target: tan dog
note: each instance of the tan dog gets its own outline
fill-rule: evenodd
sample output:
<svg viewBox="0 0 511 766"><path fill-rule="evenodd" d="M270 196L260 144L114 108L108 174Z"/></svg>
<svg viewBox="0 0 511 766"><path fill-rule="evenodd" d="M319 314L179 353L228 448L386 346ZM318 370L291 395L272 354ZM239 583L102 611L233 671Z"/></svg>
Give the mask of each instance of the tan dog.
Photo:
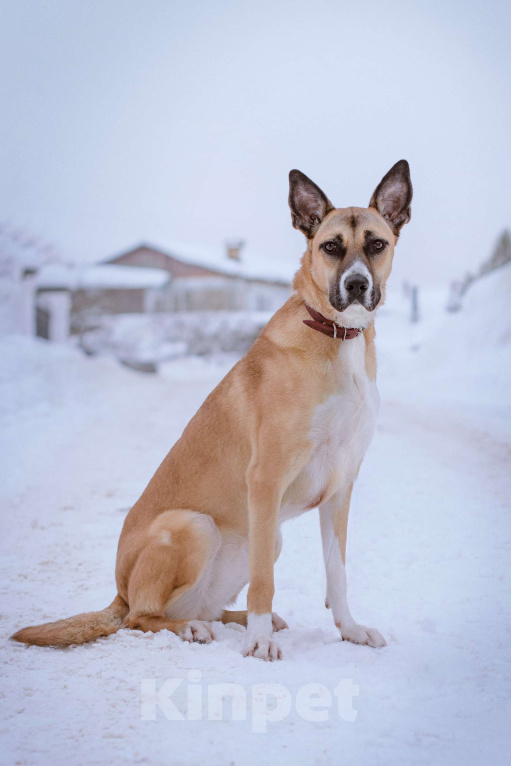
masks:
<svg viewBox="0 0 511 766"><path fill-rule="evenodd" d="M141 497L128 514L119 541L116 572L118 594L108 609L18 631L12 638L30 644L58 646L83 643L127 627L146 631L171 630L186 639L206 642L214 638L209 622L220 619L247 625L243 654L271 660L282 656L272 632L287 625L272 610L275 563L281 548L280 523L319 505L327 584L327 602L343 639L376 647L386 645L379 632L356 623L350 614L346 592L345 557L348 513L352 488L373 433L379 402L375 380L374 313L382 302L400 229L410 218L412 191L408 163L401 159L375 189L368 208L335 209L320 189L298 170L290 171L290 202L293 224L307 237L307 248L294 281L295 293L271 319L245 357L240 360L206 400L155 473ZM248 581L248 612L224 612Z"/></svg>

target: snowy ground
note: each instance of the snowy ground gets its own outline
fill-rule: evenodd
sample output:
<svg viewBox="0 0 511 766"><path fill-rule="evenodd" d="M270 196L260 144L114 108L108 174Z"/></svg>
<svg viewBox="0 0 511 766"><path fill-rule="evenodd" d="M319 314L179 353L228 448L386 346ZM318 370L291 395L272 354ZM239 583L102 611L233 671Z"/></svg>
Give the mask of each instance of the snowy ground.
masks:
<svg viewBox="0 0 511 766"><path fill-rule="evenodd" d="M362 469L353 502L348 543L348 571L353 612L360 621L378 628L388 638L388 648L377 650L341 642L324 605L324 580L317 511L284 526L284 549L276 569L275 608L291 626L279 636L285 659L271 664L240 656L244 628L216 625L217 641L209 646L182 643L175 635L123 631L89 645L59 651L11 644L6 637L19 627L106 606L114 595L113 570L117 539L124 516L181 430L232 360L189 360L169 364L160 376L147 376L124 369L107 359L85 359L72 350L12 338L2 341L0 383L2 477L1 590L2 595L1 724L3 764L255 764L261 762L293 764L505 764L509 757L510 676L511 396L509 385L511 337L510 273L506 272L508 292L496 301L490 279L456 317L441 313L445 294L424 295L422 324L410 326L400 296L392 296L377 322L382 408L377 433ZM203 718L207 719L208 684L231 682L243 686L250 701L256 684L281 684L275 722L267 722L267 733L255 732L260 694L247 709L247 721L233 720L227 704L222 720L168 720L159 709L154 720L141 720L141 682L159 687L168 679L183 679L171 700L187 718L187 694L199 688L205 698ZM306 684L323 684L325 721L305 720L296 707L298 691ZM356 717L338 713L336 697L328 708L328 697L343 680L359 688L353 701ZM490 298L498 322L499 328L489 332L484 308ZM283 718L288 694L292 708Z"/></svg>

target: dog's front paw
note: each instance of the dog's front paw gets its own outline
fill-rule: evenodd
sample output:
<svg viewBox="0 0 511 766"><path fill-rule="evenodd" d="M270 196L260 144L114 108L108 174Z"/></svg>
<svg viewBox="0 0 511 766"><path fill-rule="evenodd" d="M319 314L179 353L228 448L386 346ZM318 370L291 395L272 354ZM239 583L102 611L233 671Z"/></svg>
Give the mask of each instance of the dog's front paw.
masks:
<svg viewBox="0 0 511 766"><path fill-rule="evenodd" d="M342 639L355 643L370 646L376 648L380 648L386 646L386 642L385 640L378 630L353 623L353 624L346 627L339 627Z"/></svg>
<svg viewBox="0 0 511 766"><path fill-rule="evenodd" d="M282 659L282 652L277 642L272 638L263 635L254 638L250 640L246 640L243 649L243 656L252 656L267 661L273 661Z"/></svg>
<svg viewBox="0 0 511 766"><path fill-rule="evenodd" d="M180 633L180 637L184 640L191 642L209 643L216 638L209 623L198 620L192 620L187 625L185 629Z"/></svg>
<svg viewBox="0 0 511 766"><path fill-rule="evenodd" d="M269 613L260 615L249 613L247 620L247 628L245 640L242 652L244 656L251 656L268 661L273 661L282 658L282 654L279 646L272 636L273 632L274 619L277 617L282 628L288 626L276 615Z"/></svg>

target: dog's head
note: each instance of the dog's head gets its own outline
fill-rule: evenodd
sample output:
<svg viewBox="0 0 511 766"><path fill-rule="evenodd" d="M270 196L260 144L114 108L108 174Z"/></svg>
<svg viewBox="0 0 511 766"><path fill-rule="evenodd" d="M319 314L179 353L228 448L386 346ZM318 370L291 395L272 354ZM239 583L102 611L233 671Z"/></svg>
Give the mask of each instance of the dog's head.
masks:
<svg viewBox="0 0 511 766"><path fill-rule="evenodd" d="M346 326L366 326L384 295L386 281L391 271L394 248L402 226L411 219L412 184L407 160L399 160L384 177L372 195L368 208L335 208L319 187L298 170L291 170L289 202L291 210L293 226L304 233L308 241L308 247L303 260L302 277L303 271L336 314L336 321Z"/></svg>

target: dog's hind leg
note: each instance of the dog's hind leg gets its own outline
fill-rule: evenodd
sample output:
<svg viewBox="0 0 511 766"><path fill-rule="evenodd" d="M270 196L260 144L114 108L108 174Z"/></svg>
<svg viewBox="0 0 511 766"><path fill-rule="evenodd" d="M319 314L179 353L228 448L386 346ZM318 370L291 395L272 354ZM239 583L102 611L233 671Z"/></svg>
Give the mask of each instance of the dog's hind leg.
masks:
<svg viewBox="0 0 511 766"><path fill-rule="evenodd" d="M209 625L200 619L201 599L201 581L218 550L221 542L220 533L212 518L208 515L185 510L163 512L151 525L145 543L139 552L128 582L128 602L130 611L125 620L127 627L147 631L169 630L190 641L209 642L215 637ZM178 610L180 619L173 619L173 606L185 599L187 613L183 614L183 609ZM199 597L195 600L193 595L197 590Z"/></svg>

